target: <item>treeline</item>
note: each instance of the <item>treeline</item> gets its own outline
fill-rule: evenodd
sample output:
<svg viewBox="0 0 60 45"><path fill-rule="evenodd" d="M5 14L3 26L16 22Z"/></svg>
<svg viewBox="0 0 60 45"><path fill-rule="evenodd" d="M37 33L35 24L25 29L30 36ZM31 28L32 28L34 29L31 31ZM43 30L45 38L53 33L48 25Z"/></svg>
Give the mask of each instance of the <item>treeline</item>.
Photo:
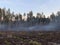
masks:
<svg viewBox="0 0 60 45"><path fill-rule="evenodd" d="M59 24L60 20L59 21L60 17L60 11L57 12L57 14L52 13L49 17L46 18L43 12L41 15L41 13L37 13L35 18L35 16L33 16L33 11L31 11L28 13L26 14L25 12L23 15L19 13L20 14L14 14L14 12L10 12L10 9L6 10L5 8L1 9L0 7L0 23L4 23L15 22L20 22L30 24L34 25L32 24L49 24L51 22L58 22Z"/></svg>

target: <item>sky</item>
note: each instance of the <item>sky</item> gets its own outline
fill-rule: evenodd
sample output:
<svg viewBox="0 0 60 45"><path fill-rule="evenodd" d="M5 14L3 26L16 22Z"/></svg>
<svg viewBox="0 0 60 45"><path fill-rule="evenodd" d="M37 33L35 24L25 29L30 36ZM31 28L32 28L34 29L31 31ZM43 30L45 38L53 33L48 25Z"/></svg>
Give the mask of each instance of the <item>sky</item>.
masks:
<svg viewBox="0 0 60 45"><path fill-rule="evenodd" d="M16 13L23 13L21 14L26 13L30 12L28 11L33 11L34 15L38 12L40 13L45 12L43 13L47 16L51 14L53 11L55 13L60 10L60 0L0 0L0 8L6 8L6 9L10 8L10 10L15 12Z"/></svg>

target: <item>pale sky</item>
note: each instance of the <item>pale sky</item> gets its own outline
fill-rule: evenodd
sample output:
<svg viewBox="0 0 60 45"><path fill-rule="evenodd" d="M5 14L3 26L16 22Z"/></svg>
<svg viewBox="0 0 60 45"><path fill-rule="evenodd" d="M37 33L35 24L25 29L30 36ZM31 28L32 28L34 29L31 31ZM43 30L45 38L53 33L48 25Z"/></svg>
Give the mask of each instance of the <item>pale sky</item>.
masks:
<svg viewBox="0 0 60 45"><path fill-rule="evenodd" d="M12 12L13 11L16 13L25 13L23 12L27 13L32 10L34 13L35 15L38 11L40 13L45 12L43 13L47 16L51 14L53 11L55 13L60 10L60 0L0 0L0 8L4 8L5 6L6 9L10 8Z"/></svg>

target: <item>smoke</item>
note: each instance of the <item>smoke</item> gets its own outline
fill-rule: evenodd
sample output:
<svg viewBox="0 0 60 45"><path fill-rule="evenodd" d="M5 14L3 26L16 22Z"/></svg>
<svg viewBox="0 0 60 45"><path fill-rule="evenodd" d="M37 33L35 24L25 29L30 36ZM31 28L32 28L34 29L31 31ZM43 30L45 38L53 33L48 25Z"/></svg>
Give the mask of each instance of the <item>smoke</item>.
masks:
<svg viewBox="0 0 60 45"><path fill-rule="evenodd" d="M60 30L59 26L60 28L60 24L54 23L49 23L51 24L43 25L39 25L31 26L27 26L24 24L17 24L17 26L13 24L10 25L6 24L0 24L0 30L10 30L13 31L11 30L18 31L30 31L34 30L39 31L37 30L42 31L53 31Z"/></svg>

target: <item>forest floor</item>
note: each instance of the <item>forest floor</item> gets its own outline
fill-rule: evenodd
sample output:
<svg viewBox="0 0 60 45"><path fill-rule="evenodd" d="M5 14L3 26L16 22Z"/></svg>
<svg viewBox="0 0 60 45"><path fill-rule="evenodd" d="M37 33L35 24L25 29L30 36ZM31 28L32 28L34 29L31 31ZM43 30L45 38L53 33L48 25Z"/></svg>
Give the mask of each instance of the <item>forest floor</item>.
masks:
<svg viewBox="0 0 60 45"><path fill-rule="evenodd" d="M60 43L60 32L58 31L0 31L0 45L49 45L48 41L49 42L51 42Z"/></svg>

